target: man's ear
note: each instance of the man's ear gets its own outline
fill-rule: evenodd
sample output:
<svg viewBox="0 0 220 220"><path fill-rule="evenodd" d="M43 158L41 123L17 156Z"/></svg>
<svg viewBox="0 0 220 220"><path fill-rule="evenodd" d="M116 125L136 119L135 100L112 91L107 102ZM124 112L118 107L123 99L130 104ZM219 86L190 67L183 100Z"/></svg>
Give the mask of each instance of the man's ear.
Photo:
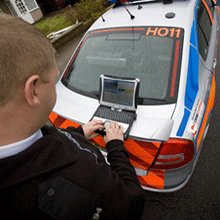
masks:
<svg viewBox="0 0 220 220"><path fill-rule="evenodd" d="M40 79L38 75L33 75L27 79L25 84L24 93L25 98L28 104L34 107L39 107L41 103L38 95L39 95L37 91L39 90L37 89L39 85L40 81Z"/></svg>

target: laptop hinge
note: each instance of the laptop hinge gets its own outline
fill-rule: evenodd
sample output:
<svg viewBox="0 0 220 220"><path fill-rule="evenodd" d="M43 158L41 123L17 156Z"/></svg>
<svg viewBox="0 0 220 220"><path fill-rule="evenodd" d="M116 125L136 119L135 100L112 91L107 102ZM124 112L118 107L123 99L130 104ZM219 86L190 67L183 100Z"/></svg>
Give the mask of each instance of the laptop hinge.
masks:
<svg viewBox="0 0 220 220"><path fill-rule="evenodd" d="M114 106L110 108L112 109L110 110L120 112L122 111L122 109L118 107L120 106Z"/></svg>

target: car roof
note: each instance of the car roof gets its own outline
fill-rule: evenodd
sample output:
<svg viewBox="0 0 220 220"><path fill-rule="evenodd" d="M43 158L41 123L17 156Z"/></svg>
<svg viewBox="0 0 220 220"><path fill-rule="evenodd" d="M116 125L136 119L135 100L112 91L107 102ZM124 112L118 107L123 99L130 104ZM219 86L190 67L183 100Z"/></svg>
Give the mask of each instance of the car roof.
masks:
<svg viewBox="0 0 220 220"><path fill-rule="evenodd" d="M163 2L143 3L143 2L136 4L124 4L120 6L114 7L108 11L93 24L90 30L97 29L102 29L116 27L121 27L144 26L157 26L176 27L180 27L186 29L189 27L191 28L192 22L194 18L194 10L197 0L175 0L170 4L163 4ZM171 14L169 13L173 13L176 15L172 18L168 18L165 16ZM131 20L130 12L135 18Z"/></svg>

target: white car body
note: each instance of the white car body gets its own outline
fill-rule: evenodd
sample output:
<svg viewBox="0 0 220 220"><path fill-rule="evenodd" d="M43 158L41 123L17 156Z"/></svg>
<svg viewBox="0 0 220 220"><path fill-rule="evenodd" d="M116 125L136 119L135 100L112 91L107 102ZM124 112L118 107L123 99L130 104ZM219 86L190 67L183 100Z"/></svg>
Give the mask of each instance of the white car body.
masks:
<svg viewBox="0 0 220 220"><path fill-rule="evenodd" d="M179 79L177 74L172 77L177 77L175 87L177 89L175 101L163 104L146 104L138 105L137 112L137 117L133 124L129 135L129 139L125 142L125 146L131 155L131 162L135 168L141 184L144 189L159 192L171 192L181 189L188 181L194 169L200 153L203 140L207 132L211 113L213 107L215 92L215 80L214 76L215 72L217 43L217 8L211 0L197 0L175 1L167 5L162 2L146 3L146 1L136 1L126 2L109 10L92 25L83 38L70 60L62 76L56 85L57 91L57 102L50 117L51 122L56 126L59 126L64 128L70 125L76 126L80 124L84 124L88 122L99 105L99 100L68 88L62 81L83 46L90 33L100 31L113 29L118 31L122 28L133 28L144 27L148 34L164 37L168 35L177 35L179 28L184 36L178 45L181 49L174 49L178 55L176 66L172 62L172 69L177 68L179 72ZM201 56L198 42L197 25L197 10L198 4L203 4L210 18L211 28L209 44L204 53L208 50L207 57ZM169 146L171 142L175 144L169 147L173 149L182 143L190 147L192 155L188 155L188 149L184 146L185 153L178 152L170 153L165 153L160 156L162 144ZM101 151L106 155L102 138L100 136L93 141L96 146L101 145ZM158 66L166 57L162 56L158 57ZM187 158L191 159L182 165L181 162ZM209 3L213 4L213 9L209 9ZM174 53L174 60L177 55ZM172 152L168 147L168 152ZM180 162L179 166L174 166Z"/></svg>

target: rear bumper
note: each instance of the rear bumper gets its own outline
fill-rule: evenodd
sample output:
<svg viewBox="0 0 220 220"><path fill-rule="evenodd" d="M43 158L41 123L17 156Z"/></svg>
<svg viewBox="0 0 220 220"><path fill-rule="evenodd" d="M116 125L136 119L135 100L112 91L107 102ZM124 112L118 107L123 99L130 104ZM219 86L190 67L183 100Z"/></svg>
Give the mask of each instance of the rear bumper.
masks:
<svg viewBox="0 0 220 220"><path fill-rule="evenodd" d="M192 174L194 169L193 170L195 159L195 157L191 162L184 166L179 168L168 170L155 170L151 169L150 171L146 171L147 175L145 176L138 176L142 186L142 188L149 191L167 193L177 191L184 187L186 185L190 178ZM148 183L148 179L151 179L150 186ZM137 174L140 172L138 170ZM142 181L145 180L145 182ZM150 175L149 177L147 176Z"/></svg>

